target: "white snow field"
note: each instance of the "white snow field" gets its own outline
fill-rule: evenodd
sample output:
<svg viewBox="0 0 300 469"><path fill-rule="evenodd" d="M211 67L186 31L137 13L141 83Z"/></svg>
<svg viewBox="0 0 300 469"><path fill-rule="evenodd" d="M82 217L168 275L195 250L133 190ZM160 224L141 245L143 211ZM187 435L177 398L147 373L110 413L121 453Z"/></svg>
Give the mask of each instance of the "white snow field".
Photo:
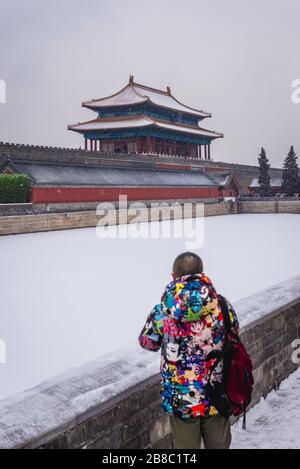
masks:
<svg viewBox="0 0 300 469"><path fill-rule="evenodd" d="M6 364L0 364L0 399L34 386L45 380L65 371L127 346L135 345L139 333L150 310L159 300L164 286L169 282L172 263L175 257L187 248L183 239L126 239L100 240L96 235L96 229L86 229L2 237L0 241L0 257L1 261L0 282L1 288L0 339L6 343ZM206 274L212 278L217 289L233 301L243 298L299 274L300 254L299 246L300 216L291 214L270 214L264 215L236 215L205 218L205 239L203 248L198 250L204 261ZM256 317L242 317L242 307L239 307L241 322L248 322Z"/></svg>
<svg viewBox="0 0 300 469"><path fill-rule="evenodd" d="M272 391L265 400L261 399L260 403L250 410L247 416L247 431L242 430L240 421L233 429L233 434L232 449L300 449L300 441L299 437L300 431L300 401L299 397L300 381L300 368L282 383L278 391Z"/></svg>

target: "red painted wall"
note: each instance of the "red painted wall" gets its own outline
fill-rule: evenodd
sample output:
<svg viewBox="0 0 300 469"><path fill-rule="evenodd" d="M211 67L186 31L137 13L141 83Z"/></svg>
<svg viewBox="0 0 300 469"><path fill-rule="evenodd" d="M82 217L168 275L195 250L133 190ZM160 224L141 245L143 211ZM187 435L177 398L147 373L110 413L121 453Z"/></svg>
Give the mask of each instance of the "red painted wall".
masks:
<svg viewBox="0 0 300 469"><path fill-rule="evenodd" d="M118 200L119 195L127 195L129 201L140 200L182 199L205 198L214 198L219 197L219 190L216 188L194 188L188 187L184 188L152 187L132 187L128 188L106 187L33 187L31 194L31 199L33 203L59 203L111 201Z"/></svg>
<svg viewBox="0 0 300 469"><path fill-rule="evenodd" d="M238 197L238 191L232 188L233 189L230 189L220 190L220 195L223 197Z"/></svg>
<svg viewBox="0 0 300 469"><path fill-rule="evenodd" d="M176 164L160 163L156 163L155 166L159 169L165 169L182 170L191 170L191 165L182 165Z"/></svg>

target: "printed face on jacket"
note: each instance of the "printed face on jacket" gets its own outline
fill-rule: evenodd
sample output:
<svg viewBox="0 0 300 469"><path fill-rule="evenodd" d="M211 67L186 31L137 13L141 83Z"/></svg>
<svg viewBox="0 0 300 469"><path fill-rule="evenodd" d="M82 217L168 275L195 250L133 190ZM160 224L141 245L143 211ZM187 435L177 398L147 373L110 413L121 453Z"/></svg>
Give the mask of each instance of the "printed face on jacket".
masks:
<svg viewBox="0 0 300 469"><path fill-rule="evenodd" d="M179 347L180 347L178 343L176 343L168 342L166 348L166 357L169 362L171 362L175 363L179 361L181 357L180 358L180 354Z"/></svg>

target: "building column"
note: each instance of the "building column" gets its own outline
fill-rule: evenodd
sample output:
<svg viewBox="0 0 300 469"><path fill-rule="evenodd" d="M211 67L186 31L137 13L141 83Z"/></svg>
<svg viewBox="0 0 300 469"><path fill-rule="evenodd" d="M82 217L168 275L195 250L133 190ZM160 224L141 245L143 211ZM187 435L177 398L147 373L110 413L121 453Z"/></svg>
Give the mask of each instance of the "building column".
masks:
<svg viewBox="0 0 300 469"><path fill-rule="evenodd" d="M195 144L193 145L194 151L194 158L197 159L198 159L198 148L197 144Z"/></svg>
<svg viewBox="0 0 300 469"><path fill-rule="evenodd" d="M206 146L205 144L204 149L205 160L207 160L207 144Z"/></svg>
<svg viewBox="0 0 300 469"><path fill-rule="evenodd" d="M151 135L149 138L149 151L150 153L154 153L154 139Z"/></svg>
<svg viewBox="0 0 300 469"><path fill-rule="evenodd" d="M146 153L150 153L150 143L151 145L150 141L150 137L151 136L147 135L146 140Z"/></svg>
<svg viewBox="0 0 300 469"><path fill-rule="evenodd" d="M208 146L208 159L211 160L211 152L210 143Z"/></svg>
<svg viewBox="0 0 300 469"><path fill-rule="evenodd" d="M155 153L155 137L151 137L150 142L150 149L151 153Z"/></svg>
<svg viewBox="0 0 300 469"><path fill-rule="evenodd" d="M88 142L87 138L84 138L84 149L87 150L88 148Z"/></svg>
<svg viewBox="0 0 300 469"><path fill-rule="evenodd" d="M163 139L163 154L166 154L166 141L167 140Z"/></svg>

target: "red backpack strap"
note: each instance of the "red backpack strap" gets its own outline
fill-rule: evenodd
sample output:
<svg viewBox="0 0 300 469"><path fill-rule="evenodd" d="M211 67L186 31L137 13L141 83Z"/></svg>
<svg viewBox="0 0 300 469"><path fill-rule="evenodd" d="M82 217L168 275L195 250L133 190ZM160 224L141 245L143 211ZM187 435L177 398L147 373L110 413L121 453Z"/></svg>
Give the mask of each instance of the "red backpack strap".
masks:
<svg viewBox="0 0 300 469"><path fill-rule="evenodd" d="M220 305L224 320L224 323L227 333L230 333L232 328L232 325L229 312L228 305L226 300L225 297L219 294L218 297L219 301L219 305Z"/></svg>

